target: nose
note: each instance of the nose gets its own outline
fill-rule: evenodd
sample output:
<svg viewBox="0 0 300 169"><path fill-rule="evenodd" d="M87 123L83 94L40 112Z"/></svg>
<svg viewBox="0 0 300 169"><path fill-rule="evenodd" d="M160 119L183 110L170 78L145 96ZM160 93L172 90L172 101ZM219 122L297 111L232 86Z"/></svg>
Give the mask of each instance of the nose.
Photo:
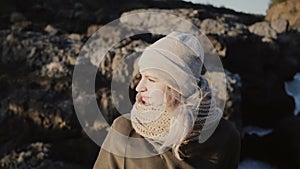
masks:
<svg viewBox="0 0 300 169"><path fill-rule="evenodd" d="M146 91L145 81L143 77L139 82L137 86L136 85L136 90L137 92L141 92Z"/></svg>

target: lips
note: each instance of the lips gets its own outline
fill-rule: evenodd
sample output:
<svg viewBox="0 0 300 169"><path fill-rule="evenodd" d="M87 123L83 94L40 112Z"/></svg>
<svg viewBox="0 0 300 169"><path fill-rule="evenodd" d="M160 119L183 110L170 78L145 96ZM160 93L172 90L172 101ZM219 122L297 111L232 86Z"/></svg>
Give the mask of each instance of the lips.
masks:
<svg viewBox="0 0 300 169"><path fill-rule="evenodd" d="M149 96L145 95L140 95L141 98L145 98L146 99L151 98Z"/></svg>
<svg viewBox="0 0 300 169"><path fill-rule="evenodd" d="M149 104L149 101L150 97L146 95L142 95L141 93L137 93L136 97L136 101L142 104L147 105Z"/></svg>
<svg viewBox="0 0 300 169"><path fill-rule="evenodd" d="M143 96L142 95L138 101L145 105L149 105L149 101L150 97Z"/></svg>
<svg viewBox="0 0 300 169"><path fill-rule="evenodd" d="M143 97L142 95L141 99L142 97L142 100L146 101L150 99L150 97Z"/></svg>

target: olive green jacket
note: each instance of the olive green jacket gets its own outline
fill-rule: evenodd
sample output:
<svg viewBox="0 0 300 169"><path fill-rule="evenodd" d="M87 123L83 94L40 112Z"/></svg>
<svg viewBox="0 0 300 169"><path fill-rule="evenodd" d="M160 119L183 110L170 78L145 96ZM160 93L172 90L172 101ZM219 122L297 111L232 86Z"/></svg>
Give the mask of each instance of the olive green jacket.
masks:
<svg viewBox="0 0 300 169"><path fill-rule="evenodd" d="M221 120L213 135L205 142L200 144L196 141L181 146L180 149L182 153L189 156L179 161L173 154L171 150L151 157L141 158L130 158L116 155L103 149L101 149L93 169L237 169L239 160L240 150L240 137L238 132L232 124L228 121L221 119ZM127 136L132 137L143 138L139 134L135 132L131 125L131 121L126 118L120 117L113 122L112 128ZM110 146L125 147L127 145L121 145L117 143L117 140L111 139L109 142Z"/></svg>

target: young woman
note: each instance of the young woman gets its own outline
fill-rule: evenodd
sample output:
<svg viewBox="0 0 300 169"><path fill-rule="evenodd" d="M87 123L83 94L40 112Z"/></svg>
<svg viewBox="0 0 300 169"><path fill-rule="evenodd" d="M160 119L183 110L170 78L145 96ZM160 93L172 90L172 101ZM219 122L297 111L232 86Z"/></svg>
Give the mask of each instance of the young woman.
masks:
<svg viewBox="0 0 300 169"><path fill-rule="evenodd" d="M192 35L179 32L174 32L159 40L145 49L138 62L141 79L136 88L137 93L136 100L130 113L117 118L114 122L105 141L102 146L98 157L93 169L176 169L234 169L238 167L239 156L240 152L240 138L238 133L231 123L222 119L222 113L220 109L216 107L216 102L212 91L205 78L201 76L204 53L201 45L197 38Z"/></svg>

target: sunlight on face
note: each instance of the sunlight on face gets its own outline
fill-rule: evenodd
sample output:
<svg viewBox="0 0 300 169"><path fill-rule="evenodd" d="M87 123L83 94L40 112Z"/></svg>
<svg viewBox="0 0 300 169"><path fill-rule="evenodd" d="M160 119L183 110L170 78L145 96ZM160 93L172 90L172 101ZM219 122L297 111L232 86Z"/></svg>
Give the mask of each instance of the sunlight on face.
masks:
<svg viewBox="0 0 300 169"><path fill-rule="evenodd" d="M162 80L155 76L155 74L150 70L146 70L140 73L142 77L140 81L136 87L136 91L137 91L139 96L137 101L143 104L148 105L157 106L161 105L165 103L165 99L166 85Z"/></svg>

